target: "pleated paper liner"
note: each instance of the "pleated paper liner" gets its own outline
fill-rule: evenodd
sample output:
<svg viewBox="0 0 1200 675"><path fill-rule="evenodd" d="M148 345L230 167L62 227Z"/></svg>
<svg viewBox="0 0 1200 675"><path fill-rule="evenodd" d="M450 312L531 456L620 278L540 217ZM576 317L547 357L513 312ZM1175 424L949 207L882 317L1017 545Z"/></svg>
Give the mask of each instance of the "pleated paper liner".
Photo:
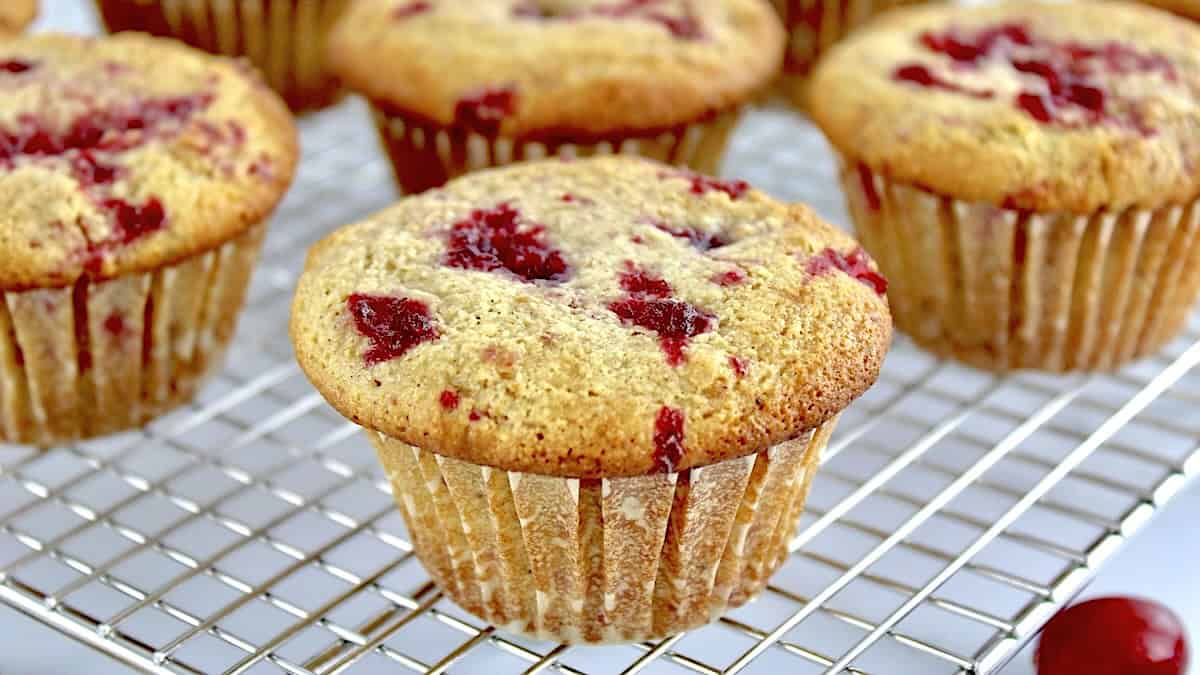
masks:
<svg viewBox="0 0 1200 675"><path fill-rule="evenodd" d="M325 66L324 52L327 33L350 0L96 0L102 19L110 32L135 31L175 38L197 48L213 53L246 58L262 72L266 80L294 110L316 109L331 104L341 98L342 88Z"/></svg>
<svg viewBox="0 0 1200 675"><path fill-rule="evenodd" d="M1194 204L1089 214L1023 212L984 204L959 201L893 181L859 166L843 164L842 180L858 235L890 281L889 298L897 326L928 350L990 370L1028 368L1052 371L1109 370L1158 350L1180 332L1200 290L1200 209Z"/></svg>
<svg viewBox="0 0 1200 675"><path fill-rule="evenodd" d="M921 3L925 0L773 0L774 5L784 23L788 36L783 73L777 89L802 108L806 105L808 77L821 56L837 42L873 17L892 8Z"/></svg>
<svg viewBox="0 0 1200 675"><path fill-rule="evenodd" d="M374 432L369 432L414 542L416 554L442 590L464 609L512 633L568 643L614 643L657 639L711 622L758 594L785 558L821 455L836 421L761 453L677 473L608 479L576 479L507 472L437 455Z"/></svg>
<svg viewBox="0 0 1200 675"><path fill-rule="evenodd" d="M565 134L552 137L516 139L484 134L457 127L450 127L376 101L372 109L382 142L392 163L398 184L404 194L414 194L439 186L451 179L476 170L501 166L521 161L552 157L572 158L611 154L639 155L713 175L718 173L729 137L741 116L741 109L721 112L690 123L663 129L633 130L605 137Z"/></svg>
<svg viewBox="0 0 1200 675"><path fill-rule="evenodd" d="M150 273L130 275L93 283L84 278L72 287L0 293L0 441L44 446L135 428L190 399L204 376L219 362L234 329L266 227L261 224L220 247Z"/></svg>

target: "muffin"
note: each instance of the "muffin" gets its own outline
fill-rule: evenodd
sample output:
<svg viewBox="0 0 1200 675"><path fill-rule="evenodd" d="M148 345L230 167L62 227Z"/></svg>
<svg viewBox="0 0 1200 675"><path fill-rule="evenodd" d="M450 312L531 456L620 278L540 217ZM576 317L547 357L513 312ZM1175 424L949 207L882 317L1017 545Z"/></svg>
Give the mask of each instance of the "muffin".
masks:
<svg viewBox="0 0 1200 675"><path fill-rule="evenodd" d="M95 0L101 17L110 32L135 31L174 38L211 53L244 57L260 69L271 86L282 95L292 109L298 111L322 108L335 102L342 96L342 87L327 69L324 56L327 33L350 0Z"/></svg>
<svg viewBox="0 0 1200 675"><path fill-rule="evenodd" d="M232 332L264 230L264 221L291 181L297 150L295 132L286 108L271 91L235 63L201 54L172 42L132 34L106 39L45 35L0 41L0 256L0 441L44 446L136 427L189 398L204 374L219 360Z"/></svg>
<svg viewBox="0 0 1200 675"><path fill-rule="evenodd" d="M874 382L892 331L881 277L855 242L804 207L779 204L741 182L725 182L634 157L605 157L571 162L546 160L472 174L334 233L312 248L298 287L290 326L296 354L309 379L337 411L365 428L381 459L421 561L448 596L471 612L514 633L567 642L621 642L658 638L706 623L757 594L783 560L822 451L840 412Z"/></svg>
<svg viewBox="0 0 1200 675"><path fill-rule="evenodd" d="M37 5L36 0L7 0L0 4L0 34L15 32L19 32L32 22L37 13Z"/></svg>
<svg viewBox="0 0 1200 675"><path fill-rule="evenodd" d="M878 20L832 52L815 73L811 114L842 157L842 181L859 235L892 282L890 298L898 326L926 348L986 369L1105 370L1153 352L1179 332L1195 300L1200 279L1200 244L1197 239L1200 143L1200 28L1159 11L1130 3L1093 2L1072 4L1006 4L982 8L925 7L899 11Z"/></svg>
<svg viewBox="0 0 1200 675"><path fill-rule="evenodd" d="M806 107L807 89L806 84L816 62L834 43L877 14L895 7L915 4L924 0L773 0L774 5L786 28L788 36L783 67L782 83L787 94L801 107Z"/></svg>
<svg viewBox="0 0 1200 675"><path fill-rule="evenodd" d="M330 36L329 63L349 86L370 100L375 119L402 192L418 193L472 170L549 156L571 157L618 153L640 155L710 173L717 171L729 136L744 106L774 75L782 59L783 31L768 5L760 0L613 2L598 0L434 0L398 3L393 0L361 0L354 3Z"/></svg>

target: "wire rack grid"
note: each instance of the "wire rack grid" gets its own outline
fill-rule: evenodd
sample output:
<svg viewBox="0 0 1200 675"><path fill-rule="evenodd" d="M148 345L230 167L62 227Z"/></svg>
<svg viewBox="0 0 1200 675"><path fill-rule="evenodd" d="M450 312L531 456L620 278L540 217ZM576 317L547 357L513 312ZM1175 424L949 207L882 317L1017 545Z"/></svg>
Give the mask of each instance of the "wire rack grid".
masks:
<svg viewBox="0 0 1200 675"><path fill-rule="evenodd" d="M390 673L405 669L421 673L993 673L1093 576L1098 566L1200 470L1200 323L1158 355L1111 375L1057 377L1029 374L995 377L926 356L901 339L876 387L846 413L826 456L789 559L762 597L706 628L653 644L590 648L538 643L484 625L442 597L417 562L386 482L363 435L333 412L307 384L292 360L285 329L290 295L307 244L337 226L366 215L396 198L362 104L353 102L301 121L305 153L298 180L275 220L228 363L193 403L137 432L46 451L0 446L0 601L142 671L160 673ZM845 222L828 150L813 129L787 112L754 112L738 131L727 170L787 198L808 201L835 222ZM94 30L93 18L80 3L56 0L43 23L85 31Z"/></svg>

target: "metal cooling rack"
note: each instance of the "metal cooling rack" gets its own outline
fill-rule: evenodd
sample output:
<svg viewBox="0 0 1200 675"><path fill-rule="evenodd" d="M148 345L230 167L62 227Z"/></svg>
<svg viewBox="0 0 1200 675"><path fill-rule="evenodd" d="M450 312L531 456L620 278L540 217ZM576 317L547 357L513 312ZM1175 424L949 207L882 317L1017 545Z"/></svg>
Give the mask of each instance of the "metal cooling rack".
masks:
<svg viewBox="0 0 1200 675"><path fill-rule="evenodd" d="M567 647L512 637L469 616L441 596L416 561L385 481L362 434L325 406L292 362L284 324L305 247L330 229L381 208L395 198L363 106L354 102L302 121L306 157L297 182L275 221L228 364L193 404L138 432L44 452L0 446L0 600L84 643L148 673L610 673L986 673L995 671L1092 577L1099 565L1200 470L1200 324L1157 356L1110 376L1052 377L1029 374L998 378L930 358L900 340L878 385L846 413L826 456L791 556L762 597L712 626L655 644L600 648ZM739 132L727 171L789 198L808 201L836 222L845 222L828 150L813 130L785 112L755 113ZM90 31L94 20L80 3L56 0L45 23Z"/></svg>

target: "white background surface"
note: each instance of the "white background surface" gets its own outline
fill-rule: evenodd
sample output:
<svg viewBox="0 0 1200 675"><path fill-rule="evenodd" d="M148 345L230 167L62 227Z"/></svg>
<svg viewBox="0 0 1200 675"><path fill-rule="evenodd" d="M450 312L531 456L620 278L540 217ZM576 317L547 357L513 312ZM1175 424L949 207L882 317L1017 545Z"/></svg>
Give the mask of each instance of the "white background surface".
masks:
<svg viewBox="0 0 1200 675"><path fill-rule="evenodd" d="M1200 560L1200 530L1197 523L1200 512L1200 482L1180 495L1107 564L1097 579L1085 592L1083 597L1117 594L1146 596L1168 605L1183 617L1191 635L1200 640L1200 579L1197 574L1196 560ZM5 675L99 675L128 673L132 671L9 609L0 607L0 664ZM1027 648L1002 671L1003 675L1033 675L1032 648ZM1191 673L1200 673L1200 667L1194 658ZM1193 639L1193 654L1197 643Z"/></svg>

